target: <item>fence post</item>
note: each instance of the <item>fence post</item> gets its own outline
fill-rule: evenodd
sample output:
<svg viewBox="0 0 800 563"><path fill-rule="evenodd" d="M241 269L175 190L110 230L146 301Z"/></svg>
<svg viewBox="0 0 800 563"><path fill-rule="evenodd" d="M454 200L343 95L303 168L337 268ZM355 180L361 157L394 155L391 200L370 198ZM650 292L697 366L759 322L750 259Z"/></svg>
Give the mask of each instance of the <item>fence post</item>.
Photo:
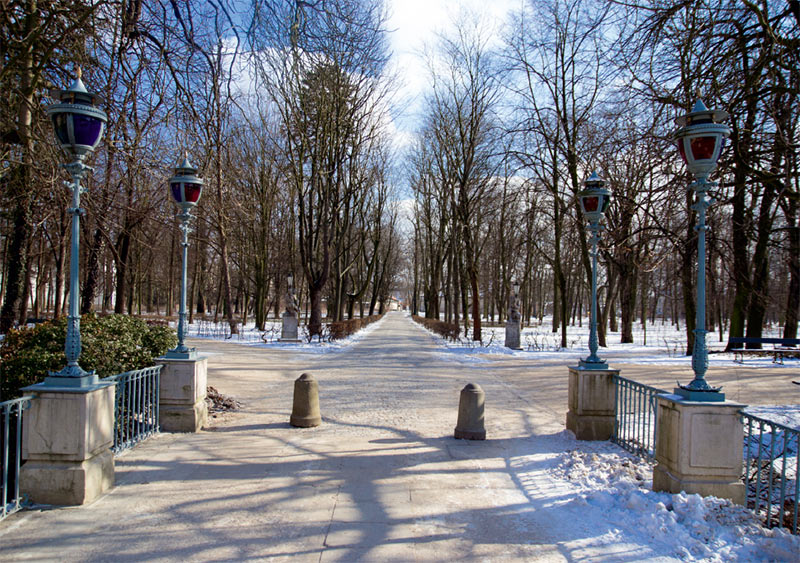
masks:
<svg viewBox="0 0 800 563"><path fill-rule="evenodd" d="M619 370L611 369L583 369L579 367L569 367L569 380L568 409L566 424L568 430L572 431L578 440L592 440L596 441L609 440L614 432L615 416L615 397L614 376L619 374Z"/></svg>
<svg viewBox="0 0 800 563"><path fill-rule="evenodd" d="M653 490L673 493L684 492L729 499L738 504L745 504L745 487L741 480L742 468L743 426L739 412L745 405L730 401L718 402L689 401L677 395L665 393L658 395L658 409L656 447L656 465L653 475Z"/></svg>
<svg viewBox="0 0 800 563"><path fill-rule="evenodd" d="M110 449L113 443L115 385L105 381L82 387L62 387L51 384L35 384L23 390L34 395L29 409L24 411L22 455L27 460L20 472L20 488L35 503L59 505L79 505L91 502L113 487L115 478L113 454Z"/></svg>
<svg viewBox="0 0 800 563"><path fill-rule="evenodd" d="M161 430L168 432L198 432L207 422L208 410L205 401L207 393L207 357L199 356L195 359L177 359L166 357L161 357L156 360L163 365L160 376L159 391L159 414Z"/></svg>

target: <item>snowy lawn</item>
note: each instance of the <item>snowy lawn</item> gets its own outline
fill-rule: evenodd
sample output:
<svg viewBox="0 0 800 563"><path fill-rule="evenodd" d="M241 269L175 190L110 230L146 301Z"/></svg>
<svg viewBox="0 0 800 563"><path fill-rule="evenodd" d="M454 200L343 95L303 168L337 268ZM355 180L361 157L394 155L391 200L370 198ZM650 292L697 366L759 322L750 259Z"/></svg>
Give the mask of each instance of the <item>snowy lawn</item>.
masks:
<svg viewBox="0 0 800 563"><path fill-rule="evenodd" d="M299 331L299 338L303 341L298 343L280 342L282 322L278 320L269 321L265 323L265 331L259 331L253 322L239 328L239 334L231 336L228 324L224 322L197 321L189 325L186 336L192 338L227 341L236 343L251 347L259 347L275 349L287 349L315 353L325 353L344 349L351 346L376 329L384 321L382 319L346 338L335 340L330 340L324 335L322 341L315 339L309 343L307 328L301 324Z"/></svg>
<svg viewBox="0 0 800 563"><path fill-rule="evenodd" d="M576 353L588 356L589 322L586 318L580 326L570 325L567 331L567 348L561 348L561 333L552 333L552 317L545 317L541 323L523 327L521 335L522 350L512 350L504 347L505 331L504 326L482 326L482 342L472 341L472 332L461 335L458 341L442 341L451 351L472 354L496 354L528 357L532 354L542 358L574 357ZM679 366L691 366L691 357L685 355L686 336L684 325L679 328L673 324L663 323L659 320L643 329L640 323L635 323L633 333L634 342L630 344L620 344L620 333L609 331L606 338L608 346L599 349L598 353L602 358L623 364L628 363ZM716 364L734 367L742 364L734 362L734 353L723 353L729 336L724 332L722 342L717 331L707 334L707 343L710 354ZM765 356L746 356L744 365L755 367L771 366L792 370L800 370L800 358L787 356L782 364L773 364L770 345L764 345ZM782 337L780 327L771 327L764 330L764 337Z"/></svg>

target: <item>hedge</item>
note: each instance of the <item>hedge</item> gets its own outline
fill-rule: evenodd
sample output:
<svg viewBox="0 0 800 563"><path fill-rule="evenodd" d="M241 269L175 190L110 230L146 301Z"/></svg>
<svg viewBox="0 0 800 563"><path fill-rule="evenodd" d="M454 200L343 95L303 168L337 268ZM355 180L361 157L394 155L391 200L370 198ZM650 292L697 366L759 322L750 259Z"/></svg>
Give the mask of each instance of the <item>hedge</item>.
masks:
<svg viewBox="0 0 800 563"><path fill-rule="evenodd" d="M353 334L359 330L381 319L384 315L373 315L361 318L354 318L349 320L334 322L328 324L329 336L330 340L335 340L344 338Z"/></svg>
<svg viewBox="0 0 800 563"><path fill-rule="evenodd" d="M460 332L460 325L453 323L448 323L435 319L430 319L418 316L412 316L413 320L420 324L429 330L436 333L445 338L454 341L458 339Z"/></svg>
<svg viewBox="0 0 800 563"><path fill-rule="evenodd" d="M155 359L177 345L177 338L174 330L166 326L155 326L137 318L125 315L112 315L100 316L89 314L81 317L81 340L82 348L79 364L85 370L96 370L100 378L153 365ZM43 380L49 371L58 371L66 365L64 351L67 323L65 316L56 320L41 323L32 328L10 330L0 346L0 400L6 400L20 396L20 389Z"/></svg>

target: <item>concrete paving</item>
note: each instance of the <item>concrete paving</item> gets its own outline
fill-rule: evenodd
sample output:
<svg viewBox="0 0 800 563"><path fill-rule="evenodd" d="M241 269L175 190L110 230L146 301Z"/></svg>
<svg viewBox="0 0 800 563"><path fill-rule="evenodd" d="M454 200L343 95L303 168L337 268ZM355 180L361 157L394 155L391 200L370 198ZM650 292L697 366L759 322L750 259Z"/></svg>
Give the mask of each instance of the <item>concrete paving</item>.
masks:
<svg viewBox="0 0 800 563"><path fill-rule="evenodd" d="M567 396L567 370L563 362L537 363L536 358L476 358L444 353L432 337L400 313L389 314L371 333L348 348L323 354L239 346L233 343L196 341L198 348L209 353L209 384L242 402L241 410L212 418L208 429L196 434L160 434L116 458L117 488L91 505L77 508L40 507L13 515L0 524L0 560L135 561L240 561L244 560L341 561L581 560L599 556L591 541L599 531L579 522L557 522L548 516L548 505L564 500L547 472L549 458L577 444L564 430ZM474 442L453 439L460 390L468 382L478 383L486 393L486 441ZM322 426L300 430L289 425L294 379L307 371L319 380ZM730 382L740 395L751 392L756 403L786 402L774 397L775 377L768 385L754 377L733 376ZM669 374L661 368L625 365L623 374L639 380L658 370L657 378L690 380L686 373ZM622 546L616 555L603 546L604 559L637 560L649 555L636 546ZM711 370L708 377L717 384L724 375ZM788 388L793 374L782 374Z"/></svg>

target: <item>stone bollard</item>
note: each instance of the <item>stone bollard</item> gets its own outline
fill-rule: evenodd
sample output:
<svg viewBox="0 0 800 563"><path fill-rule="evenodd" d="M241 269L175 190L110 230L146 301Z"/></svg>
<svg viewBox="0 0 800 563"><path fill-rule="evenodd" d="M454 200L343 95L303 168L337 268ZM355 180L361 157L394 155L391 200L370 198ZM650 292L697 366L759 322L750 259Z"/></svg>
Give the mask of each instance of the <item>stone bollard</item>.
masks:
<svg viewBox="0 0 800 563"><path fill-rule="evenodd" d="M305 373L295 380L294 389L293 409L290 419L290 425L297 427L315 427L321 425L321 418L319 405L318 388L318 383L311 374Z"/></svg>
<svg viewBox="0 0 800 563"><path fill-rule="evenodd" d="M454 437L458 439L479 440L485 440L486 434L484 426L484 412L485 394L479 385L470 383L463 388L460 394L460 398L457 425L455 429Z"/></svg>

